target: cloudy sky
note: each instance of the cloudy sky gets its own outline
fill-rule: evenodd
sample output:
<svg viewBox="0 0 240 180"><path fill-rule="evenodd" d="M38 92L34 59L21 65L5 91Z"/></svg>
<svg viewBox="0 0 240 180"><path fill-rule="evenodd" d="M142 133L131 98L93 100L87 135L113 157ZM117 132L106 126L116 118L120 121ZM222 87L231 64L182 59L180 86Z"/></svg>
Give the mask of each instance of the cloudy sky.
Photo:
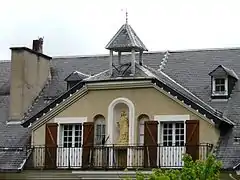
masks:
<svg viewBox="0 0 240 180"><path fill-rule="evenodd" d="M32 40L40 36L44 36L44 53L51 56L83 55L100 54L107 53L104 47L125 21L125 8L129 14L129 22L138 35L150 51L174 50L179 49L217 48L228 47L240 47L240 27L239 23L240 19L240 2L236 0L149 0L145 1L141 0L122 0L120 1L112 0L11 0L4 0L1 3L0 20L0 60L10 60L10 52L9 47L16 46L24 46L31 47Z"/></svg>

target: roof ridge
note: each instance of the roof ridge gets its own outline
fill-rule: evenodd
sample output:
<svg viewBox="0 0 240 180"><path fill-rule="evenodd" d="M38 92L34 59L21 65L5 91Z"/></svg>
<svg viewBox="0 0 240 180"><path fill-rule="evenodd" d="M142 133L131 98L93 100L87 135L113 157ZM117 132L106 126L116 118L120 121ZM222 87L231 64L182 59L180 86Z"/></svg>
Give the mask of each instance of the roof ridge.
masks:
<svg viewBox="0 0 240 180"><path fill-rule="evenodd" d="M143 54L150 54L167 53L165 52L174 53L178 53L191 52L195 52L212 51L216 51L233 50L240 50L240 47L223 47L221 48L206 48L186 49L172 50L168 49L164 50L160 50L143 52ZM63 56L52 56L53 61L54 59L69 58L80 58L97 57L102 57L109 56L109 54L88 54L84 55L71 55ZM122 56L132 54L127 52L121 55L124 55ZM112 55L115 56L117 56L117 54ZM11 60L7 60L5 61L10 61ZM138 53L137 51L136 54ZM6 60L2 60L4 61Z"/></svg>
<svg viewBox="0 0 240 180"><path fill-rule="evenodd" d="M163 57L161 62L159 63L162 65L159 65L159 69L158 70L160 71L164 69L166 65L169 55L170 55L168 51L165 51L167 52L163 55L165 56Z"/></svg>

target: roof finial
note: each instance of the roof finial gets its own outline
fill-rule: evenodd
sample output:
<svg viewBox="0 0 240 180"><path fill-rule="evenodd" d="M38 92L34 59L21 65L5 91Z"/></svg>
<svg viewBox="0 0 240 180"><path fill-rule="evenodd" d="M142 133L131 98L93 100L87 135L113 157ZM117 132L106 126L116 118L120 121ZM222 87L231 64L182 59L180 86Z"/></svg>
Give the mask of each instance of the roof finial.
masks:
<svg viewBox="0 0 240 180"><path fill-rule="evenodd" d="M126 24L128 24L128 13L126 8Z"/></svg>

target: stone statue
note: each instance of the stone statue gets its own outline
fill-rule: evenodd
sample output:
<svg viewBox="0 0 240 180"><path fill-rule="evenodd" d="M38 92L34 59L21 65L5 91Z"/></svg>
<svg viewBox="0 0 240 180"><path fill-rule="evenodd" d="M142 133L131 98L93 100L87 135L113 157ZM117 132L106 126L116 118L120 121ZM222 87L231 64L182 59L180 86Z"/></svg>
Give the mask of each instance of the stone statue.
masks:
<svg viewBox="0 0 240 180"><path fill-rule="evenodd" d="M122 113L121 111L121 116L119 122L118 120L117 124L119 128L119 136L117 144L120 145L128 145L129 135L129 123L127 115L125 111L123 111Z"/></svg>

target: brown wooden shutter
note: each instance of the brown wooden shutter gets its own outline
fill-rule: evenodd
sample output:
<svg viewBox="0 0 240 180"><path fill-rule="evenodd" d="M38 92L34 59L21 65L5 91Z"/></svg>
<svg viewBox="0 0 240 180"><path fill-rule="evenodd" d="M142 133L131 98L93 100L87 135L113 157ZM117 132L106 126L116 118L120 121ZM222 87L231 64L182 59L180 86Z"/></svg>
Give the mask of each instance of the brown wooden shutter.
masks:
<svg viewBox="0 0 240 180"><path fill-rule="evenodd" d="M186 123L186 153L192 156L192 158L194 161L198 159L199 159L199 120L187 120Z"/></svg>
<svg viewBox="0 0 240 180"><path fill-rule="evenodd" d="M157 142L158 126L158 122L156 121L145 121L144 124L144 167L150 167L152 168L157 166Z"/></svg>
<svg viewBox="0 0 240 180"><path fill-rule="evenodd" d="M46 124L45 141L45 168L50 169L55 169L56 167L56 161L57 143L57 136L58 124L56 123L48 123Z"/></svg>
<svg viewBox="0 0 240 180"><path fill-rule="evenodd" d="M83 145L82 162L82 167L85 168L91 167L93 163L93 154L94 136L94 122L85 122L83 125Z"/></svg>

